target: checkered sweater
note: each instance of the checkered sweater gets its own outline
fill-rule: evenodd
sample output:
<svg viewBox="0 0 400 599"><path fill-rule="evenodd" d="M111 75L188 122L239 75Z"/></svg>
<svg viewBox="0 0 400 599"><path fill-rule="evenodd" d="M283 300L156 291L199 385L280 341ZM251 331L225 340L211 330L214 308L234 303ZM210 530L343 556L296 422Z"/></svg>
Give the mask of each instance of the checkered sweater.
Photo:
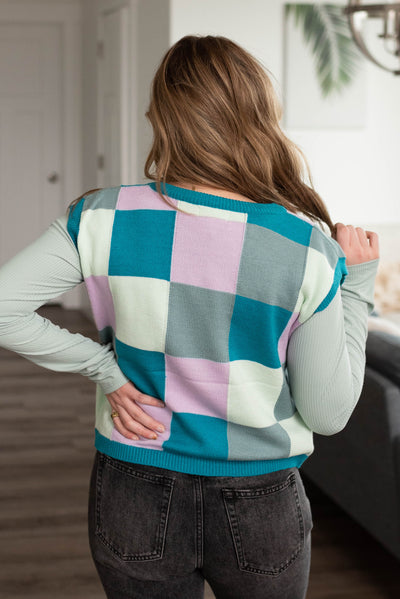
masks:
<svg viewBox="0 0 400 599"><path fill-rule="evenodd" d="M295 329L329 306L346 274L345 257L339 245L315 225L276 204L261 204L235 201L167 185L166 190L174 206L163 201L152 184L123 186L98 191L83 199L70 211L67 228L78 250L83 274L101 342L112 344L120 369L140 391L164 400L166 408L145 408L167 428L156 440L129 440L117 431L110 416L111 407L101 388L97 386L95 443L98 450L118 459L204 475L238 476L259 474L274 470L300 465L313 450L312 433L295 408L285 367L288 340Z"/></svg>

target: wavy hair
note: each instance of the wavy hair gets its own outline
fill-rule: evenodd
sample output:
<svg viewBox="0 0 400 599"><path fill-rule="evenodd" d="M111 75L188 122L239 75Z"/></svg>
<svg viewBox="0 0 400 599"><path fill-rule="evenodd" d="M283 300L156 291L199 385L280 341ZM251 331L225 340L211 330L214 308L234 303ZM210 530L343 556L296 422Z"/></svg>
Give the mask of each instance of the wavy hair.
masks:
<svg viewBox="0 0 400 599"><path fill-rule="evenodd" d="M145 176L155 182L159 193L168 203L168 198L162 194L162 184L184 183L213 186L219 189L238 193L259 203L276 203L295 213L300 212L314 220L326 223L332 232L333 224L323 201L314 188L308 163L299 147L285 136L279 124L282 114L282 108L266 70L254 57L241 47L225 37L188 35L182 38L167 51L156 72L152 83L150 102L146 116L153 127L153 142L145 164ZM307 172L309 185L303 179Z"/></svg>

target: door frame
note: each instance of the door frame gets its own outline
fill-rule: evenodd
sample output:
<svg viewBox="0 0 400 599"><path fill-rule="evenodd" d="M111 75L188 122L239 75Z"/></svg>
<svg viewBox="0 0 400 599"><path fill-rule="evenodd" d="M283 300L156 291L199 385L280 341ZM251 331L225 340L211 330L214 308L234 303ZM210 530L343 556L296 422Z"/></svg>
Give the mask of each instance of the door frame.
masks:
<svg viewBox="0 0 400 599"><path fill-rule="evenodd" d="M63 135L61 152L62 158L62 176L63 180L62 195L62 208L67 208L70 202L81 194L82 180L82 172L81 168L82 158L81 127L81 60L82 56L81 43L81 8L79 3L71 2L67 4L50 1L33 1L28 2L16 2L12 4L0 2L0 23L4 24L35 23L58 24L61 31L63 52L62 95L63 101L61 106L62 126Z"/></svg>
<svg viewBox="0 0 400 599"><path fill-rule="evenodd" d="M121 184L129 184L131 180L132 166L136 157L133 156L131 134L132 129L131 114L131 108L134 100L132 91L133 87L132 82L134 75L131 58L132 48L131 44L132 18L132 4L130 0L100 0L97 19L97 80L98 84L97 91L97 105L98 109L97 120L97 157L104 156L104 129L102 119L103 83L103 57L100 48L104 48L104 26L103 17L111 13L121 11L120 67L121 71L120 133L119 138L121 162ZM104 187L104 173L100 162L98 159L97 170L97 183L98 187Z"/></svg>

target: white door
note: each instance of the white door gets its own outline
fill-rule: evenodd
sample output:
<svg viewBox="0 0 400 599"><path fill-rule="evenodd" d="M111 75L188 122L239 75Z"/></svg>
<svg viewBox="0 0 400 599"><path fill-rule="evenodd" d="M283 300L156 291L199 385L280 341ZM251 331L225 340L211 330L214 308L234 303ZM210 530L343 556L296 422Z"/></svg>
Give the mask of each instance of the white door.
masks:
<svg viewBox="0 0 400 599"><path fill-rule="evenodd" d="M126 70L129 62L128 55L128 42L129 10L128 6L120 6L112 10L106 10L99 16L99 36L98 57L99 61L98 78L98 127L99 161L98 186L103 187L116 186L129 183L126 178L129 142L127 138L129 127L127 121L129 109L127 105L129 98L128 81Z"/></svg>
<svg viewBox="0 0 400 599"><path fill-rule="evenodd" d="M56 24L11 24L0 23L0 265L40 235L49 223L63 213L63 173L61 168L62 114L62 98L61 91L63 71L61 28Z"/></svg>

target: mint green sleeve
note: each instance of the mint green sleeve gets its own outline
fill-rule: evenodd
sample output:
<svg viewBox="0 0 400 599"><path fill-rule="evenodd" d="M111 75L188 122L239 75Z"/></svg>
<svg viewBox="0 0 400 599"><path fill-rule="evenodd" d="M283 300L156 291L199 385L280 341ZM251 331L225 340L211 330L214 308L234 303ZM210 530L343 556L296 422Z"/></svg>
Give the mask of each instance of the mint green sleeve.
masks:
<svg viewBox="0 0 400 599"><path fill-rule="evenodd" d="M0 346L17 353L41 366L57 371L80 373L100 385L104 393L110 393L129 381L119 368L111 344L103 345L78 333L71 333L37 314L36 310L42 305L78 285L83 281L78 252L67 230L67 216L55 220L40 237L0 268Z"/></svg>
<svg viewBox="0 0 400 599"><path fill-rule="evenodd" d="M374 283L379 259L347 267L348 275L330 303L325 309L315 313L311 318L297 328L290 337L287 352L287 370L292 396L300 416L311 430L322 435L332 435L342 430L347 423L359 399L363 385L365 366L365 351L368 316L373 308Z"/></svg>

